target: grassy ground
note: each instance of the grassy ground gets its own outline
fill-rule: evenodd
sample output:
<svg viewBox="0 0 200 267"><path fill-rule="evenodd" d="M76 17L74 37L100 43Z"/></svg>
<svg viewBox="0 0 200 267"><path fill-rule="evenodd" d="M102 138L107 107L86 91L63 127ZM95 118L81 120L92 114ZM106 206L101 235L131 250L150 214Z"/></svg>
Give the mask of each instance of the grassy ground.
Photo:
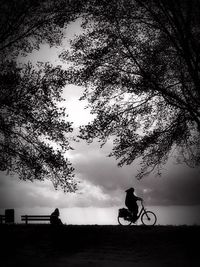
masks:
<svg viewBox="0 0 200 267"><path fill-rule="evenodd" d="M66 225L59 227L53 227L50 225L0 225L1 246L3 245L1 252L2 254L1 261L5 267L10 266L44 266L57 267L70 266L74 267L83 266L116 266L137 266L135 267L158 266L182 266L200 266L200 255L198 242L200 242L200 226L156 226L152 227L136 226L130 226L126 227L118 226L106 226L90 225L86 226Z"/></svg>

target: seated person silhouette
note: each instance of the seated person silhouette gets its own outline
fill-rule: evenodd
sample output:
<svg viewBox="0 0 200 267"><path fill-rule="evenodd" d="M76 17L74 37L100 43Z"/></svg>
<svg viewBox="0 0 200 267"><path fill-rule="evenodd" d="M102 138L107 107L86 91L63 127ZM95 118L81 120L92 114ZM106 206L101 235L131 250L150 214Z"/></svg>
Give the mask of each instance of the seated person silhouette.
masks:
<svg viewBox="0 0 200 267"><path fill-rule="evenodd" d="M136 220L137 219L138 207L137 202L138 200L142 200L142 198L138 197L135 195L134 194L134 190L135 192L134 187L133 189L132 187L128 189L124 192L126 192L125 205L126 205L128 209L131 213L133 220Z"/></svg>
<svg viewBox="0 0 200 267"><path fill-rule="evenodd" d="M50 223L53 225L62 225L63 224L59 217L60 213L59 214L59 210L57 207L54 211L54 212L51 213L50 218Z"/></svg>

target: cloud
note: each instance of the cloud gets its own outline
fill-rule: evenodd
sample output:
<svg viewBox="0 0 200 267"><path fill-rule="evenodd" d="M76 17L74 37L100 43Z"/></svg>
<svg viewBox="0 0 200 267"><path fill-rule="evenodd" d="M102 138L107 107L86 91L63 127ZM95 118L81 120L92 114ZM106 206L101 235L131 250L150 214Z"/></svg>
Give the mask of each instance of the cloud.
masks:
<svg viewBox="0 0 200 267"><path fill-rule="evenodd" d="M93 120L95 116L91 114L88 108L86 108L88 103L87 103L86 99L85 101L82 100L81 102L79 99L84 90L85 89L79 86L69 85L65 87L63 91L63 97L65 100L64 104L62 105L66 107L66 111L69 116L68 115L68 120L73 122L73 127L75 127L75 128L88 123L89 121Z"/></svg>
<svg viewBox="0 0 200 267"><path fill-rule="evenodd" d="M7 176L1 173L0 201L0 208L20 208L27 207L31 208L36 207L52 207L50 208L58 207L62 208L81 207L107 207L112 206L119 202L119 196L112 194L105 193L100 186L91 183L87 181L82 181L79 186L79 190L75 193L65 193L60 190L55 190L51 182L49 181L42 181L44 182L34 181L33 183L29 181L21 181L15 176Z"/></svg>
<svg viewBox="0 0 200 267"><path fill-rule="evenodd" d="M158 177L153 174L140 180L135 179L138 168L138 162L132 165L119 168L115 159L106 157L112 148L112 143L110 142L101 149L99 147L99 143L95 142L89 145L81 142L76 145L76 150L72 152L71 159L76 170L77 177L80 177L81 179L101 188L102 192L114 196L116 192L124 197L124 190L132 186L136 188L136 192L144 198L148 204L155 205L185 205L200 204L200 168L192 169L183 165L178 165L170 163L166 165L161 177Z"/></svg>
<svg viewBox="0 0 200 267"><path fill-rule="evenodd" d="M115 159L107 156L111 150L112 144L110 143L106 144L101 150L99 143L95 142L89 145L83 142L74 145L75 150L71 152L71 160L76 170L77 176L83 179L101 187L105 190L111 191L113 190L124 189L124 190L128 187L132 185L132 181L136 174L136 166L134 165L126 167L121 168L117 167L117 163Z"/></svg>
<svg viewBox="0 0 200 267"><path fill-rule="evenodd" d="M80 180L79 189L76 193L65 193L60 190L56 191L50 181L39 182L21 181L15 176L6 176L5 173L1 173L0 186L0 208L7 208L34 207L38 206L43 207L58 207L62 208L81 207L101 207L124 206L125 190L131 186L135 187L137 195L143 197L147 205L195 205L200 204L200 182L199 169L190 169L180 165L176 165L165 171L161 177L156 177L152 175L144 178L140 180L136 180L135 176L137 172L137 165L133 165L122 168L117 167L116 161L112 158L108 158L107 155L111 148L111 142L100 150L98 142L90 145L81 142L76 144L76 150L70 152L71 160L75 168L75 177Z"/></svg>

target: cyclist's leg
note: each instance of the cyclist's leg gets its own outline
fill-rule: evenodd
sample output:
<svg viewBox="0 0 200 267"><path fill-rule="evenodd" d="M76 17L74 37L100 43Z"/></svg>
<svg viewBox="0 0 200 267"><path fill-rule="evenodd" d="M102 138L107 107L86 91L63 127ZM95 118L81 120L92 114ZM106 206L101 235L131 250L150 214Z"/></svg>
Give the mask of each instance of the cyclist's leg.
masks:
<svg viewBox="0 0 200 267"><path fill-rule="evenodd" d="M133 222L133 223L137 221L138 217L137 218L138 210L138 206L134 204L135 205L127 205L127 207L131 217L129 218L127 218Z"/></svg>
<svg viewBox="0 0 200 267"><path fill-rule="evenodd" d="M130 208L132 209L129 209L131 214L132 220L133 222L137 220L138 219L137 215L138 211L138 208L134 207Z"/></svg>

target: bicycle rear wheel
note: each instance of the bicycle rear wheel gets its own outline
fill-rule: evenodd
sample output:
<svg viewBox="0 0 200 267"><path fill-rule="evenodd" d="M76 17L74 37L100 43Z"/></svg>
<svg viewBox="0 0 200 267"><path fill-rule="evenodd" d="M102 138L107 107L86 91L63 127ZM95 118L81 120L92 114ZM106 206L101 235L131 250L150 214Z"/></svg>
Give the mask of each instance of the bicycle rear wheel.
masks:
<svg viewBox="0 0 200 267"><path fill-rule="evenodd" d="M130 220L128 220L123 217L119 217L118 215L118 221L120 225L127 226L131 224L133 222Z"/></svg>
<svg viewBox="0 0 200 267"><path fill-rule="evenodd" d="M143 224L148 226L152 226L156 224L157 218L155 214L153 212L149 211L146 211L142 214L141 219L141 220Z"/></svg>

